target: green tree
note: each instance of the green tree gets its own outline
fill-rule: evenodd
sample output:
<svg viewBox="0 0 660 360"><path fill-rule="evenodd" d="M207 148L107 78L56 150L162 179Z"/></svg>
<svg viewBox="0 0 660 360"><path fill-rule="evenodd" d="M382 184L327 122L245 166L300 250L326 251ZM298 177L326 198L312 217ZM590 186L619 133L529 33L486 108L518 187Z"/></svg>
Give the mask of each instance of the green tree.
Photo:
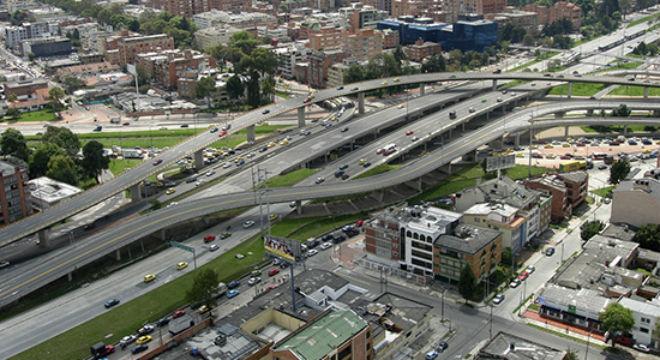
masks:
<svg viewBox="0 0 660 360"><path fill-rule="evenodd" d="M245 89L241 77L237 75L234 75L228 79L226 86L227 92L230 99L236 100L240 98L244 95Z"/></svg>
<svg viewBox="0 0 660 360"><path fill-rule="evenodd" d="M186 294L186 300L192 303L202 303L210 307L214 304L214 295L217 291L218 281L218 275L214 270L206 268L208 269L202 269L194 278L192 287Z"/></svg>
<svg viewBox="0 0 660 360"><path fill-rule="evenodd" d="M598 220L594 220L592 221L588 221L582 224L581 229L581 234L580 232L581 239L585 241L590 239L604 229L605 224Z"/></svg>
<svg viewBox="0 0 660 360"><path fill-rule="evenodd" d="M628 108L626 104L620 104L614 111L613 109L612 115L615 116L622 117L626 117L630 116L631 112L630 108Z"/></svg>
<svg viewBox="0 0 660 360"><path fill-rule="evenodd" d="M361 65L357 64L351 64L347 70L344 74L343 81L346 84L363 81L365 78L365 73L364 69Z"/></svg>
<svg viewBox="0 0 660 360"><path fill-rule="evenodd" d="M660 224L645 224L640 227L635 234L633 241L639 243L640 247L654 251L660 251Z"/></svg>
<svg viewBox="0 0 660 360"><path fill-rule="evenodd" d="M54 87L48 90L49 98L51 107L54 111L58 111L62 110L64 106L63 106L62 102L63 100L66 95L63 89L62 89L58 87Z"/></svg>
<svg viewBox="0 0 660 360"><path fill-rule="evenodd" d="M73 158L77 155L80 149L80 142L78 136L71 131L70 129L63 127L48 126L45 133L42 138L42 141L45 142L54 144L65 150L68 155Z"/></svg>
<svg viewBox="0 0 660 360"><path fill-rule="evenodd" d="M27 161L29 157L29 151L26 140L21 132L13 128L9 128L3 132L0 138L0 150L3 155L9 155L14 156L23 160Z"/></svg>
<svg viewBox="0 0 660 360"><path fill-rule="evenodd" d="M45 175L48 170L48 165L51 158L56 155L65 155L66 157L66 152L56 144L45 142L39 144L33 152L30 158L29 164L29 168L30 178L36 178Z"/></svg>
<svg viewBox="0 0 660 360"><path fill-rule="evenodd" d="M77 90L85 87L86 86L84 82L76 77L72 76L66 76L62 81L65 87L67 93L71 94Z"/></svg>
<svg viewBox="0 0 660 360"><path fill-rule="evenodd" d="M564 360L579 360L578 354L573 350L569 349L567 351L566 358L565 356Z"/></svg>
<svg viewBox="0 0 660 360"><path fill-rule="evenodd" d="M210 109L211 105L211 96L215 91L215 80L212 76L208 76L201 79L197 82L196 89L196 94L197 98L205 98L207 102L207 105Z"/></svg>
<svg viewBox="0 0 660 360"><path fill-rule="evenodd" d="M261 86L262 98L265 98L270 100L268 101L272 101L272 95L274 94L275 90L275 82L274 78L270 76L266 76L261 82Z"/></svg>
<svg viewBox="0 0 660 360"><path fill-rule="evenodd" d="M611 303L606 308L599 316L601 323L602 329L610 333L610 339L612 339L612 345L615 346L614 338L630 331L634 325L635 322L631 311L618 303Z"/></svg>
<svg viewBox="0 0 660 360"><path fill-rule="evenodd" d="M258 44L258 40L253 36L249 33L245 31L241 31L233 34L229 41L229 47L232 48L238 49L245 54L250 54L256 48Z"/></svg>
<svg viewBox="0 0 660 360"><path fill-rule="evenodd" d="M401 46L399 45L397 45L393 54L396 61L397 61L400 65L402 61L407 60L407 56L406 55L403 51Z"/></svg>
<svg viewBox="0 0 660 360"><path fill-rule="evenodd" d="M631 168L628 160L624 159L619 159L612 164L610 170L610 176L609 181L613 184L618 184L622 180L624 180L629 173Z"/></svg>
<svg viewBox="0 0 660 360"><path fill-rule="evenodd" d="M422 73L429 73L442 72L446 71L446 64L443 56L439 54L434 54L425 61L422 65L421 69Z"/></svg>
<svg viewBox="0 0 660 360"><path fill-rule="evenodd" d="M83 154L83 158L81 162L81 165L86 175L95 178L98 182L98 177L101 173L103 169L108 169L109 165L109 158L103 154L103 145L95 140L93 140L88 142L84 145L82 150Z"/></svg>
<svg viewBox="0 0 660 360"><path fill-rule="evenodd" d="M20 116L20 112L17 108L13 107L9 108L4 115L10 119L15 120Z"/></svg>
<svg viewBox="0 0 660 360"><path fill-rule="evenodd" d="M461 272L459 282L459 292L463 298L467 301L475 296L477 290L477 286L476 279L469 265L465 264Z"/></svg>
<svg viewBox="0 0 660 360"><path fill-rule="evenodd" d="M68 156L64 155L53 155L48 162L48 168L46 175L50 178L55 180L64 182L74 186L78 184L78 169L76 165L72 159Z"/></svg>

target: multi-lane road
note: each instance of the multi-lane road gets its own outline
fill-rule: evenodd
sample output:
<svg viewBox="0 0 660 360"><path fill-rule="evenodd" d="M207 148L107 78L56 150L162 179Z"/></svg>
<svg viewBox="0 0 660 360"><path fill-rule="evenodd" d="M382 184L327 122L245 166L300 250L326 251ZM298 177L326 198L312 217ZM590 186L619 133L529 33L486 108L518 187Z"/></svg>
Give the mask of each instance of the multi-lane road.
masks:
<svg viewBox="0 0 660 360"><path fill-rule="evenodd" d="M218 139L218 134L207 131L161 154L152 161L146 162L128 171L115 179L61 202L45 211L18 221L0 230L0 246L4 246L25 236L35 233L90 207L94 204L139 183L144 179L162 170L176 161L205 147ZM349 85L342 88L319 91L313 101L317 102L339 97L392 86L411 84L422 84L439 82L501 80L545 81L587 83L598 83L610 85L641 85L649 87L660 87L660 81L646 80L643 83L634 79L619 78L610 76L583 76L579 74L539 73L432 73L430 74L417 74L395 78L372 80ZM250 112L232 121L232 132L259 123L277 115L306 106L305 98L297 97Z"/></svg>

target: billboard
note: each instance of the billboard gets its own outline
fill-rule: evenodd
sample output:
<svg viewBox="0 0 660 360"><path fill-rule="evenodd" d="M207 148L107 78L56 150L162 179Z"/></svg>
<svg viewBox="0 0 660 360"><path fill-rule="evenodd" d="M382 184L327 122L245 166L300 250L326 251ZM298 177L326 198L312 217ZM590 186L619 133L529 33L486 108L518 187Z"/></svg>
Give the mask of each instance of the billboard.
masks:
<svg viewBox="0 0 660 360"><path fill-rule="evenodd" d="M283 260L290 262L295 262L301 255L301 246L300 242L291 239L281 238L270 236L264 236L264 246L266 252Z"/></svg>
<svg viewBox="0 0 660 360"><path fill-rule="evenodd" d="M492 171L510 168L515 165L515 154L507 155L493 156L486 158L486 172L490 172Z"/></svg>

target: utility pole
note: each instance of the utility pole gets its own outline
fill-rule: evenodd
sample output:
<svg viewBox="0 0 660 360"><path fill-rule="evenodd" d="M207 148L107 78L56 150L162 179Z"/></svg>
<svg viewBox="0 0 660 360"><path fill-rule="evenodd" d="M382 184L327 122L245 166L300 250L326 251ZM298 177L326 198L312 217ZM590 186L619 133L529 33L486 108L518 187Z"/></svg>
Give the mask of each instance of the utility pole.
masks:
<svg viewBox="0 0 660 360"><path fill-rule="evenodd" d="M489 337L491 341L493 337L493 308L492 304L493 303L489 304L490 310L490 322Z"/></svg>
<svg viewBox="0 0 660 360"><path fill-rule="evenodd" d="M585 354L585 360L587 360L588 356L590 340L591 330L590 332L590 327L588 327L588 336L586 345Z"/></svg>
<svg viewBox="0 0 660 360"><path fill-rule="evenodd" d="M442 295L441 310L441 320L443 323L445 319L444 314L445 297L446 289L443 289Z"/></svg>

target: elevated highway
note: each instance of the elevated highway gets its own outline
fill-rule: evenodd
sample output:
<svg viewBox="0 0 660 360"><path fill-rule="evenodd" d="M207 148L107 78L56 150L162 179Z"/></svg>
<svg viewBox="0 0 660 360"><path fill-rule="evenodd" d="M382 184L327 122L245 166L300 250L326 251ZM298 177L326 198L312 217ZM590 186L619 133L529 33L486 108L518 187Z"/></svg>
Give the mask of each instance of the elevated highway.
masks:
<svg viewBox="0 0 660 360"><path fill-rule="evenodd" d="M47 230L50 226L92 206L97 203L130 188L135 195L140 189L135 187L144 179L163 170L183 157L197 153L197 158L201 158L199 151L219 139L217 133L205 132L186 141L163 153L151 161L147 161L112 180L59 203L45 211L8 225L0 230L0 248L25 236L39 232L44 242L48 235ZM639 81L611 76L587 76L553 73L540 74L527 72L521 73L471 73L455 72L444 73L418 74L393 78L373 80L347 85L342 88L321 90L317 93L312 102L319 102L342 96L358 94L358 112L364 112L364 92L395 86L420 84L423 90L424 84L440 82L467 81L492 81L493 90L497 87L498 80L546 81L577 83L599 83L609 85L640 85L647 89L651 87L660 87L660 81L652 80ZM232 121L232 132L246 128L251 132L255 125L276 116L292 110L298 110L299 125L304 126L305 121L304 111L307 104L304 97L297 97L252 111Z"/></svg>
<svg viewBox="0 0 660 360"><path fill-rule="evenodd" d="M0 306L10 303L29 293L146 235L189 220L226 210L258 205L257 197L254 192L246 191L204 198L155 211L102 231L81 242L61 250L57 250L44 257L42 261L27 269L11 269L0 277ZM272 203L284 203L297 200L325 198L341 195L358 194L386 188L413 180L475 149L483 144L500 139L503 135L528 130L532 118L557 112L597 109L612 109L618 107L619 103L608 103L604 101L577 101L563 104L552 103L514 112L466 134L445 146L411 162L399 170L363 179L318 186L305 186L269 189L263 196L263 200ZM647 103L631 102L625 104L633 110L660 110L660 103L651 101ZM558 119L554 125L548 120L547 126L563 125L565 121L578 124L579 119ZM615 118L617 123L635 123L639 119ZM655 119L655 125L660 124L660 119Z"/></svg>

